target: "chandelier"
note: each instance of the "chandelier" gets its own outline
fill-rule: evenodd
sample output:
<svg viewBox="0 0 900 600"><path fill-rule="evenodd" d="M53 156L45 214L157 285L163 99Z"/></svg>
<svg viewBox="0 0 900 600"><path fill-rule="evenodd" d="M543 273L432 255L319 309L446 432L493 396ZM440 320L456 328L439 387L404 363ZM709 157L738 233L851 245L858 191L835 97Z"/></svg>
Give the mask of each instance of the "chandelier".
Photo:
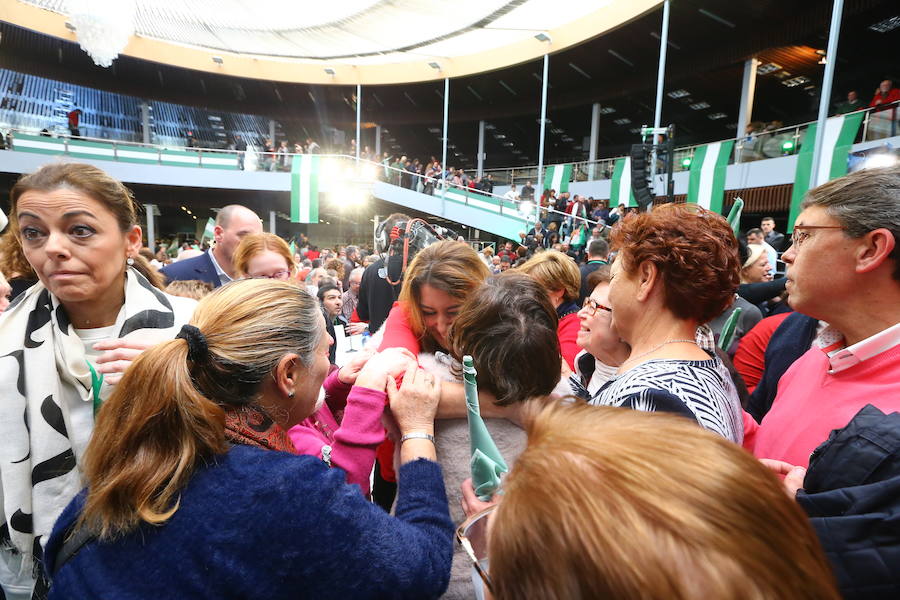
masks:
<svg viewBox="0 0 900 600"><path fill-rule="evenodd" d="M97 66L110 67L112 63L125 48L134 32L135 0L71 0L67 3L70 23L74 26L79 45L92 59Z"/></svg>

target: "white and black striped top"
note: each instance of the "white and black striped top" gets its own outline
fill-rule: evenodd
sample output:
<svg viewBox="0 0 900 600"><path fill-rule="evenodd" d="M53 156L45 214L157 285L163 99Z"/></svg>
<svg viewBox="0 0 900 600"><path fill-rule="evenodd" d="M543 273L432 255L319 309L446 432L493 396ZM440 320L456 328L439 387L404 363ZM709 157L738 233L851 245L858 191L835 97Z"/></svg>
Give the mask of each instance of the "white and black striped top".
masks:
<svg viewBox="0 0 900 600"><path fill-rule="evenodd" d="M703 427L739 444L743 442L743 421L740 401L729 372L716 356L704 361L660 359L648 361L610 379L589 401L591 405L624 407L636 410L673 412L693 418Z"/></svg>

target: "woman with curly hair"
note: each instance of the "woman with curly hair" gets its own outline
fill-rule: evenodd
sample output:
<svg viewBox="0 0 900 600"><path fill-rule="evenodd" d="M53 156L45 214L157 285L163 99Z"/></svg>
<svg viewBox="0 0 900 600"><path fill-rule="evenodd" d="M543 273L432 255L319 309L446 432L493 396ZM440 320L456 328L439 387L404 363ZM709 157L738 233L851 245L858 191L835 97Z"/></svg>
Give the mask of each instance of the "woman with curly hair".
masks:
<svg viewBox="0 0 900 600"><path fill-rule="evenodd" d="M618 254L612 266L609 295L612 323L623 340L631 346L631 356L619 367L618 374L604 385L590 402L597 405L622 406L640 410L676 412L692 419L705 428L737 443L743 439L742 412L738 395L728 370L716 356L708 335L698 335L698 329L720 314L731 303L739 282L739 266L736 239L726 220L719 215L693 205L666 205L627 219L613 232L612 243Z"/></svg>

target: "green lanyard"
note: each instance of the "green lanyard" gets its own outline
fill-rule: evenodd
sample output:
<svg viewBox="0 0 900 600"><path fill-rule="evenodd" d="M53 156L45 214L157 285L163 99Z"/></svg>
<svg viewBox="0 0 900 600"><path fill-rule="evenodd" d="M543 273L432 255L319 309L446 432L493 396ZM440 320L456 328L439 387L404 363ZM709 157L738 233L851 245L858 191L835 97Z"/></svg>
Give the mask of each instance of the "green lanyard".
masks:
<svg viewBox="0 0 900 600"><path fill-rule="evenodd" d="M103 373L98 374L90 362L86 360L91 374L91 385L93 400L93 412L95 417L102 403L100 396L100 391L103 381Z"/></svg>

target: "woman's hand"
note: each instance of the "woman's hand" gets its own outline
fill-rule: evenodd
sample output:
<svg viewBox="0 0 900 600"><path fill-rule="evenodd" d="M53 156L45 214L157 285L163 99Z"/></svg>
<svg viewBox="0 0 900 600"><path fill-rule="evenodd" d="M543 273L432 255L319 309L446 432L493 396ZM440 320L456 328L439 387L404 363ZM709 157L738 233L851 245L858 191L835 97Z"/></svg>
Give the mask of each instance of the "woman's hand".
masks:
<svg viewBox="0 0 900 600"><path fill-rule="evenodd" d="M415 369L417 365L415 357L412 353L403 348L390 348L376 354L371 355L358 372L355 378L355 385L381 391L385 391L389 378L398 378L411 367ZM344 382L343 376L339 376Z"/></svg>
<svg viewBox="0 0 900 600"><path fill-rule="evenodd" d="M157 334L146 332L139 332L132 334L125 338L106 340L94 344L93 348L104 352L95 361L97 366L96 371L104 375L104 382L111 386L118 383L129 366L143 351L168 339Z"/></svg>
<svg viewBox="0 0 900 600"><path fill-rule="evenodd" d="M791 499L795 499L797 494L798 490L803 489L804 481L807 470L803 467L793 465L784 461L769 459L759 459L761 463L767 467L777 475L783 478L782 482L786 493Z"/></svg>
<svg viewBox="0 0 900 600"><path fill-rule="evenodd" d="M402 384L398 390L394 378L390 376L387 387L391 411L398 425L401 435L414 432L423 432L433 436L434 419L440 397L441 382L432 375L414 365L410 365L405 372Z"/></svg>
<svg viewBox="0 0 900 600"><path fill-rule="evenodd" d="M467 478L461 485L462 496L460 502L466 517L470 517L473 515L499 503L501 497L494 497L489 501L485 502L480 500L476 494L474 488L473 483L471 478Z"/></svg>
<svg viewBox="0 0 900 600"><path fill-rule="evenodd" d="M338 379L343 383L347 385L354 385L360 372L369 360L376 352L373 347L366 347L361 351L353 355L353 358L339 370Z"/></svg>

